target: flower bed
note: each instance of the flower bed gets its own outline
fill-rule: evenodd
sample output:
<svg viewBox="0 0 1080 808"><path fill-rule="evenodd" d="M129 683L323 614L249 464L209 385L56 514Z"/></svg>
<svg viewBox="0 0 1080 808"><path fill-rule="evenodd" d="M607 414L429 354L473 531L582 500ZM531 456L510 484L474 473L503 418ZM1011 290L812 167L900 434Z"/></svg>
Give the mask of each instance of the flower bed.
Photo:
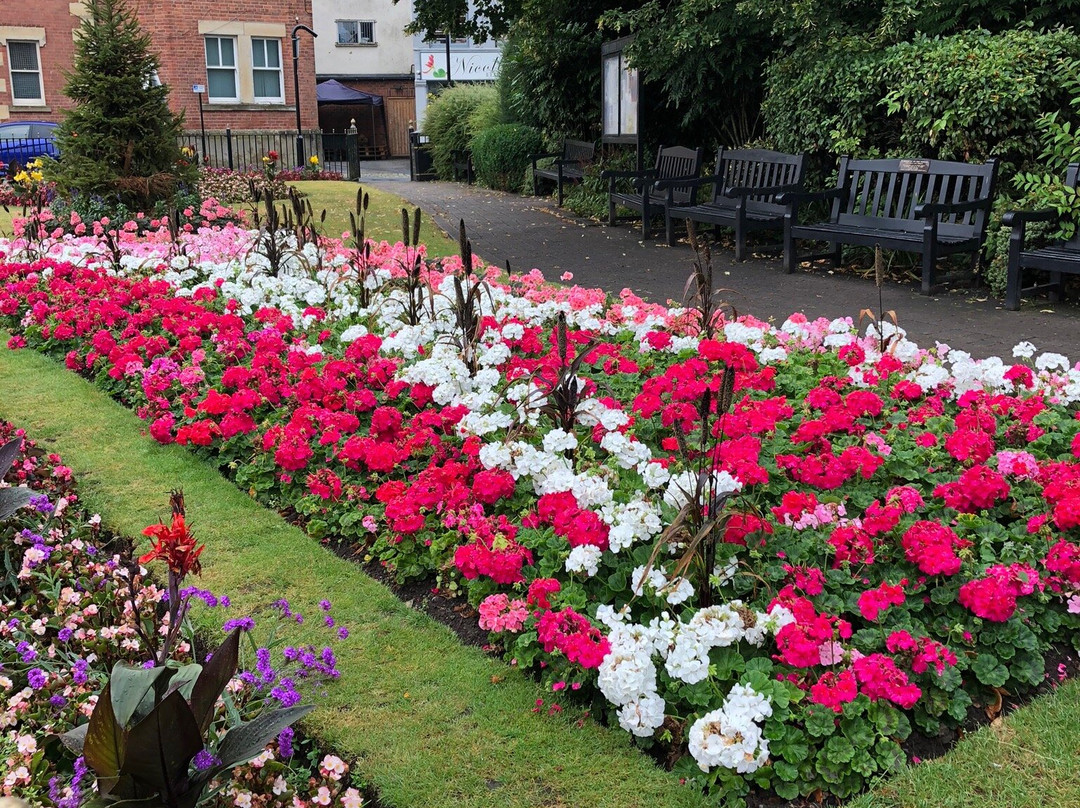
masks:
<svg viewBox="0 0 1080 808"><path fill-rule="evenodd" d="M0 422L0 446L15 438L24 438L8 479L11 484L28 484L36 493L28 506L0 525L0 543L7 571L0 582L0 697L0 761L4 761L0 795L16 795L32 803L74 808L94 794L94 773L83 756L64 754L56 736L87 722L116 662L145 666L158 642L154 630L167 609L168 591L149 579L146 567L170 545L165 524L147 529L157 540L157 547L137 562L130 555L130 544L102 529L100 518L82 509L72 473L56 454L48 454L8 423ZM363 798L348 776L348 764L287 730L250 763L227 771L215 779L211 804L222 806L295 806L340 804L346 808L359 808ZM249 665L229 683L226 701L220 702L210 725L210 745L192 761L193 774L213 766L224 735L238 720L262 714L276 705L289 706L336 676L333 648L287 648L279 641L258 648L253 639L243 655ZM229 599L189 586L177 592L181 602L229 612ZM180 663L191 656L190 626L171 648L170 660ZM276 614L260 619L259 623L298 619L283 601ZM237 615L225 621L226 631L238 625L253 630L254 620ZM338 626L335 646L348 634Z"/></svg>
<svg viewBox="0 0 1080 808"><path fill-rule="evenodd" d="M229 227L192 234L182 256L163 238L132 241L118 266L105 265L91 239L66 239L49 260L0 264L0 314L16 333L10 345L50 352L140 412L155 440L185 444L215 459L243 488L302 515L312 536L356 542L402 577L434 574L444 590L465 590L515 665L538 667L555 692L597 688L610 718L644 744L670 746L682 776L735 798L754 784L788 798L820 792L848 795L901 764L913 724L927 734L962 723L973 704L992 704L1044 681L1044 654L1056 642L1075 642L1080 610L1080 442L1076 415L1080 375L1064 358L1019 347L1016 365L856 333L850 320L809 322L795 315L777 329L746 316L706 334L692 311L648 305L627 292L613 302L598 290L548 287L538 274L477 286L454 260L427 267L404 245L376 245L368 258L337 244L320 254L309 244L273 265L252 234Z"/></svg>

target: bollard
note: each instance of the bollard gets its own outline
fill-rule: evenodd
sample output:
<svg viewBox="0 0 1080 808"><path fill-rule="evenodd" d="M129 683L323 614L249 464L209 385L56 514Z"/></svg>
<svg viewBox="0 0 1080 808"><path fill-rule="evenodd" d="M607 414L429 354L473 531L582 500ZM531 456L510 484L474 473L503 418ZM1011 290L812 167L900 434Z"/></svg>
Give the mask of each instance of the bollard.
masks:
<svg viewBox="0 0 1080 808"><path fill-rule="evenodd" d="M358 134L355 119L350 119L350 125L345 136L348 167L348 180L359 180L361 176L359 164Z"/></svg>
<svg viewBox="0 0 1080 808"><path fill-rule="evenodd" d="M227 161L229 170L234 170L233 146L232 141L231 128L226 128L225 132L226 136Z"/></svg>

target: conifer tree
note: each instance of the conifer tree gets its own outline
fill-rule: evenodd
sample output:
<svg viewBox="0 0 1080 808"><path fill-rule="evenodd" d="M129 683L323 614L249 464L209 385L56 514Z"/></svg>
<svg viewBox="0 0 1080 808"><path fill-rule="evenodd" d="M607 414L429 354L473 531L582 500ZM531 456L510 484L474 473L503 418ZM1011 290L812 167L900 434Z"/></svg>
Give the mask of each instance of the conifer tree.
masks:
<svg viewBox="0 0 1080 808"><path fill-rule="evenodd" d="M169 89L158 81L159 58L151 51L151 41L125 0L85 0L85 16L76 36L75 58L72 71L67 74L65 92L76 104L66 113L56 136L61 158L46 167L46 177L56 182L61 193L70 196L98 196L128 205L149 206L172 195L182 185L194 186L196 168L182 159L178 138L182 133L182 118L168 109Z"/></svg>

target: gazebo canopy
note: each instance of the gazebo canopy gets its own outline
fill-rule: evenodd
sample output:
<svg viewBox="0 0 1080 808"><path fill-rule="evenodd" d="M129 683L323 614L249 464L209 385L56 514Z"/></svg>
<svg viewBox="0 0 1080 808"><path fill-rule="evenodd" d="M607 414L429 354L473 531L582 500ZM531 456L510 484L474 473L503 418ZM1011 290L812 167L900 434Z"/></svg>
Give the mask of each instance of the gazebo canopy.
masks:
<svg viewBox="0 0 1080 808"><path fill-rule="evenodd" d="M335 80L331 79L317 85L317 104L330 104L378 106L384 105L382 96L353 89Z"/></svg>

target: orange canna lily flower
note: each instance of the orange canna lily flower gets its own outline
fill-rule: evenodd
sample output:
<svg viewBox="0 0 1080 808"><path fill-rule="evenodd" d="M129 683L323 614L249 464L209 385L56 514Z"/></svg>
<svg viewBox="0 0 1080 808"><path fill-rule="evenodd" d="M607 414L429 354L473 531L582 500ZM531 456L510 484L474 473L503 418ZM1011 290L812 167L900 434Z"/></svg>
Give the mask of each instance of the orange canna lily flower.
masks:
<svg viewBox="0 0 1080 808"><path fill-rule="evenodd" d="M155 539L155 545L150 551L139 558L139 563L144 564L159 558L164 559L172 572L182 578L189 573L201 574L201 565L198 559L206 545L197 545L188 528L183 514L174 514L172 525L158 524L147 527L142 534Z"/></svg>

